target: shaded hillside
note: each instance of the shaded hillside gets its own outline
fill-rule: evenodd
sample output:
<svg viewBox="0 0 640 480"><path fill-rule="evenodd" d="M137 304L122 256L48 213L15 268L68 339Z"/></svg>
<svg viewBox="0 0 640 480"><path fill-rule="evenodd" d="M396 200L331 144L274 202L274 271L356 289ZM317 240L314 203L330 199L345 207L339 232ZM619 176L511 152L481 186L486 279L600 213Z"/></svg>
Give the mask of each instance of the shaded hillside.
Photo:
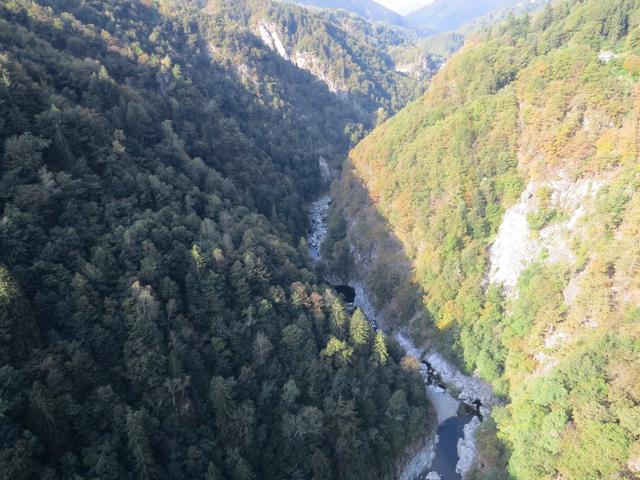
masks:
<svg viewBox="0 0 640 480"><path fill-rule="evenodd" d="M408 327L416 338L449 353L460 365L492 382L510 403L494 413L497 431L485 424L477 478L500 478L500 466L508 461L508 473L518 479L565 478L635 478L640 472L639 416L640 412L640 275L638 179L640 175L638 140L640 57L640 4L634 0L594 1L561 1L532 17L511 18L456 54L434 80L428 93L375 130L350 155L351 167L336 190L337 204L326 250L337 268L350 265L350 255L366 259L364 272L352 271L344 273L367 281L382 311L399 327ZM497 434L506 450L489 439Z"/></svg>
<svg viewBox="0 0 640 480"><path fill-rule="evenodd" d="M397 345L374 333L360 311L349 317L341 300L315 278L303 235L306 231L305 201L321 189L320 156L336 161L344 156L359 122L354 112L311 75L286 62L246 31L234 31L192 2L69 1L16 1L0 4L0 480L93 478L128 479L389 478L428 427L430 415L421 379ZM250 77L242 78L243 65L250 65Z"/></svg>

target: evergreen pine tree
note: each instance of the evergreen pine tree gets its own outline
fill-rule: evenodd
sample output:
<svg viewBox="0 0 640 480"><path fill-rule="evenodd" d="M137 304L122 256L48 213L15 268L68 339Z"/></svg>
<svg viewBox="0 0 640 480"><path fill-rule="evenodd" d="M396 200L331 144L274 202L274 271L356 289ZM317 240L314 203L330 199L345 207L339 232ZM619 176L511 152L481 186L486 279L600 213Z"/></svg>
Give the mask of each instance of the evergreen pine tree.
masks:
<svg viewBox="0 0 640 480"><path fill-rule="evenodd" d="M370 338L371 328L368 321L363 312L358 308L351 317L350 328L350 337L353 344L357 346L361 346L367 344Z"/></svg>

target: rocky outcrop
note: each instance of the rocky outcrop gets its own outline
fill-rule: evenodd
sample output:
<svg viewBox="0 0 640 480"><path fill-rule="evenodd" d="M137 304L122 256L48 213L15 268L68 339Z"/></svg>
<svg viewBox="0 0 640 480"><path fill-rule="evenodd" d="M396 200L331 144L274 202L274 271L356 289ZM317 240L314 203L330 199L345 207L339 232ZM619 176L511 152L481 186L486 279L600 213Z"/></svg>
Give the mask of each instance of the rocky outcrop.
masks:
<svg viewBox="0 0 640 480"><path fill-rule="evenodd" d="M331 202L331 197L327 195L322 197L311 205L309 212L311 227L307 240L312 257L316 260L320 260L320 247L327 233L327 223L328 209Z"/></svg>
<svg viewBox="0 0 640 480"><path fill-rule="evenodd" d="M279 30L275 24L268 22L262 22L257 25L256 32L266 46L274 51L284 59L291 62L298 67L309 72L319 80L326 84L329 90L334 93L346 93L348 89L344 81L333 75L327 65L310 52L297 50L293 48L287 48L288 43L286 38Z"/></svg>
<svg viewBox="0 0 640 480"><path fill-rule="evenodd" d="M295 51L292 56L291 61L298 67L307 71L326 84L329 90L334 93L345 93L348 89L344 81L341 80L332 75L328 67L314 55L312 53L303 51Z"/></svg>
<svg viewBox="0 0 640 480"><path fill-rule="evenodd" d="M395 72L403 74L419 80L430 79L434 75L444 66L446 62L444 58L432 57L427 57L411 62L396 63L394 69Z"/></svg>
<svg viewBox="0 0 640 480"><path fill-rule="evenodd" d="M566 262L573 263L575 259L569 244L570 236L577 228L588 207L589 203L604 183L599 178L572 180L561 174L555 179L546 181L532 181L528 184L517 203L506 211L497 235L490 249L490 267L487 279L488 283L502 283L508 296L517 296L517 283L521 273L544 253L546 263ZM537 194L542 188L550 192L549 205L544 207L558 211L559 220L554 221L535 234L529 226L529 216L538 213L543 206L539 205Z"/></svg>
<svg viewBox="0 0 640 480"><path fill-rule="evenodd" d="M273 50L277 52L280 56L286 60L290 60L289 54L287 52L275 25L271 23L262 23L258 25L258 33L264 44Z"/></svg>
<svg viewBox="0 0 640 480"><path fill-rule="evenodd" d="M466 474L472 470L476 463L477 454L476 447L475 434L481 423L481 421L475 416L472 421L467 424L464 428L464 437L458 441L457 449L459 458L459 460L456 466L456 472L460 474L463 478Z"/></svg>
<svg viewBox="0 0 640 480"><path fill-rule="evenodd" d="M322 178L325 182L329 183L332 179L336 177L337 173L329 164L326 158L320 155L318 162L319 167Z"/></svg>
<svg viewBox="0 0 640 480"><path fill-rule="evenodd" d="M426 355L425 359L439 374L445 384L459 392L458 396L458 400L468 403L478 400L482 403L481 412L484 415L489 414L491 406L497 404L498 402L492 391L491 386L475 375L471 376L464 374L451 363L444 358L440 353L434 351Z"/></svg>
<svg viewBox="0 0 640 480"><path fill-rule="evenodd" d="M404 467L399 474L399 480L414 480L420 477L420 475L424 474L425 469L431 465L435 457L435 447L436 443L435 439L431 439L424 444Z"/></svg>
<svg viewBox="0 0 640 480"><path fill-rule="evenodd" d="M423 359L428 362L432 369L437 371L443 383L452 390L458 393L457 398L461 401L468 403L478 400L482 403L481 413L486 416L490 411L490 406L497 404L498 402L490 386L479 377L466 375L436 351L430 351L426 352L416 347L410 339L404 333L397 333L396 338L402 347L411 355L419 359Z"/></svg>

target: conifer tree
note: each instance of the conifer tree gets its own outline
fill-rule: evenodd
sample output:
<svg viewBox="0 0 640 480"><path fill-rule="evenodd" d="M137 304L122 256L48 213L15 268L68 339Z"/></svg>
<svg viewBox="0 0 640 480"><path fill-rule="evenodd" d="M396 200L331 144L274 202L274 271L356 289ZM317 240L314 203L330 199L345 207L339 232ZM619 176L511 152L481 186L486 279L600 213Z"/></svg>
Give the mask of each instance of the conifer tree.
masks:
<svg viewBox="0 0 640 480"><path fill-rule="evenodd" d="M385 339L384 335L382 331L378 331L375 336L374 344L373 349L373 354L374 362L379 365L385 365L388 359L388 353Z"/></svg>
<svg viewBox="0 0 640 480"><path fill-rule="evenodd" d="M350 328L349 332L351 341L354 345L359 346L367 344L370 338L371 328L368 321L363 312L358 308L351 317Z"/></svg>

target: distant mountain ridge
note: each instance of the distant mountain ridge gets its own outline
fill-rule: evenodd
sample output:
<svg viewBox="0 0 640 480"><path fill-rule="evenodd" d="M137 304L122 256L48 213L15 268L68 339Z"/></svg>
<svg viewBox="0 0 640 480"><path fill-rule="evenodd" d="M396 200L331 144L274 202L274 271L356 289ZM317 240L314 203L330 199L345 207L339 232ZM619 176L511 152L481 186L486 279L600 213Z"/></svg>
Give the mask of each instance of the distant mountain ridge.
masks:
<svg viewBox="0 0 640 480"><path fill-rule="evenodd" d="M383 6L372 0L285 0L291 3L295 3L306 6L312 6L320 8L335 9L343 9L357 14L371 21L377 21L386 22L394 25L406 27L405 19L399 14Z"/></svg>
<svg viewBox="0 0 640 480"><path fill-rule="evenodd" d="M506 16L509 12L520 13L534 10L545 4L549 0L476 0L472 2L465 0L436 0L431 3L403 16L372 0L279 0L279 1L323 9L339 9L354 13L372 22L385 22L392 25L410 30L423 37L445 32L454 32L469 27L476 29Z"/></svg>
<svg viewBox="0 0 640 480"><path fill-rule="evenodd" d="M454 31L473 21L490 13L521 6L526 10L528 5L543 3L537 0L530 1L514 0L477 0L473 2L466 0L435 0L434 2L409 14L404 17L405 24L422 35L434 32Z"/></svg>

